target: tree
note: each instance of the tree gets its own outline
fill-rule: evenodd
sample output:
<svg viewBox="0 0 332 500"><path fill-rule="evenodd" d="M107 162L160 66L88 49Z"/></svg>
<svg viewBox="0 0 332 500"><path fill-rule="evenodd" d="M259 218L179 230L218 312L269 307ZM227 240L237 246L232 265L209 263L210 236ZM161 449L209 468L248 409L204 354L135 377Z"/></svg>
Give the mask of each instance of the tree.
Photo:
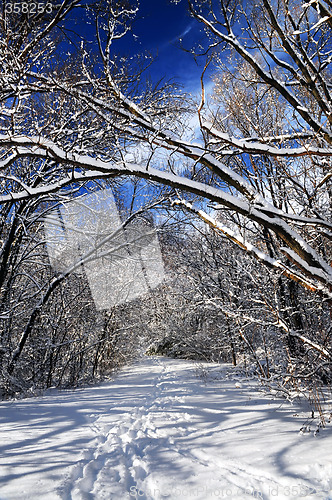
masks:
<svg viewBox="0 0 332 500"><path fill-rule="evenodd" d="M128 61L115 56L116 40L127 35L138 7L121 0L86 3L97 28L95 50L91 51L83 41L80 50L73 55L71 69L59 62L61 35L66 28L65 21L70 11L80 7L77 0L66 0L51 13L34 19L29 29L20 17L3 10L1 17L1 132L0 136L2 183L0 201L7 212L53 195L62 196L68 189L96 179L136 176L172 188L172 203L189 211L251 255L283 276L318 294L329 308L331 302L332 270L330 265L331 211L331 175L329 171L329 159L332 154L330 56L331 25L328 2L305 3L280 0L274 3L264 0L252 4L222 0L216 5L212 0L188 2L190 13L207 33L205 50L220 66L231 53L232 61L228 66L230 84L240 77L251 93L251 102L243 101L248 113L237 114L244 126L233 127L233 136L225 130L220 113L204 113L204 84L199 114L203 139L196 143L188 142L183 135L185 114L191 111L191 103L173 86L150 86L143 83L141 62L130 66ZM331 361L328 334L318 343L293 329L289 332L309 349L317 353L317 364ZM198 199L202 209L211 201L214 208L230 211L242 231L235 231L233 226L192 205L192 198ZM263 126L255 127L255 113L261 113L262 103L270 109L273 102L280 113L267 119ZM131 152L136 144L145 144L148 152L143 163L133 163ZM275 200L266 185L275 185L270 175L275 175L278 188ZM2 254L5 258L13 244L7 236ZM251 238L252 228L260 228L255 237ZM189 161L186 170L179 163ZM255 180L255 168L261 172ZM29 161L29 172L24 166Z"/></svg>
<svg viewBox="0 0 332 500"><path fill-rule="evenodd" d="M261 154L280 157L313 157L316 162L319 157L330 157L329 107L328 56L324 53L330 26L311 6L305 8L296 21L286 8L280 10L287 31L279 29L280 22L267 2L262 2L262 12L266 13L265 23L270 22L271 26L265 38L259 36L249 22L257 10L243 11L241 4L233 5L233 14L223 2L220 21L211 10L212 21L197 12L191 3L191 12L198 21L204 24L217 45L224 44L231 47L251 65L260 84L276 90L279 99L287 103L289 116L294 116L292 128L302 130L266 138L231 138L219 131L212 123L201 122L207 138L205 146L187 144L179 135L169 132L170 122L174 117L170 98L164 107L166 97L163 91L148 95L130 95L131 89L122 75L122 68L114 70L111 55L112 43L116 37L115 27L122 26L134 12L121 8L121 2L110 2L106 14L103 37L99 37L100 58L103 65L103 76L98 78L92 72L85 49L79 58L80 72L69 76L47 64L35 71L30 68L30 59L46 60L44 51L51 50L54 59L56 52L45 47L52 26L40 30L33 42L23 44L18 50L18 73L11 72L5 82L11 91L2 91L3 112L7 115L21 116L35 109L30 102L31 96L42 93L44 99L56 99L57 106L64 105L68 124L65 133L58 130L58 123L41 125L35 118L35 126L25 134L23 118L15 121L14 130L5 119L1 141L3 152L2 169L17 164L22 157L36 158L42 161L48 177L39 175L39 184L22 186L22 179L11 179L10 185L5 188L1 201L22 200L38 196L42 193L58 191L69 184L97 177L135 175L193 193L227 207L278 235L286 245L281 249L296 266L294 270L282 262L274 261L263 255L260 260L279 269L308 287L330 297L331 270L329 265L295 229L296 224L321 229L324 233L330 229L330 223L320 214L309 217L276 209L243 177L226 167L219 158L242 153ZM152 168L150 157L148 168L129 163L121 152L124 141L142 141L192 159L214 175L215 181L234 189L238 196L224 190L163 170ZM247 20L246 31L253 39L253 47L241 45L241 35L235 36L231 26L240 21ZM273 68L264 69L265 62L251 56L250 49L256 50L256 46L274 61ZM13 38L13 32L6 24L2 44L6 44L3 66L10 57L11 46L4 40ZM282 49L291 50L292 60L284 62L276 54ZM318 115L313 117L308 108L310 98L314 100ZM50 165L62 165L62 170L52 177L50 173ZM8 110L8 98L18 95L15 106ZM319 189L327 186L330 178L328 173L326 178L319 180ZM276 73L276 65L284 75L284 82ZM215 142L230 146L216 149ZM226 24L221 32L216 27ZM51 107L44 104L45 113ZM259 256L258 249L250 249ZM153 97L158 104L153 108ZM295 28L301 33L293 35ZM289 48L291 37L295 40ZM98 150L95 144L98 136Z"/></svg>

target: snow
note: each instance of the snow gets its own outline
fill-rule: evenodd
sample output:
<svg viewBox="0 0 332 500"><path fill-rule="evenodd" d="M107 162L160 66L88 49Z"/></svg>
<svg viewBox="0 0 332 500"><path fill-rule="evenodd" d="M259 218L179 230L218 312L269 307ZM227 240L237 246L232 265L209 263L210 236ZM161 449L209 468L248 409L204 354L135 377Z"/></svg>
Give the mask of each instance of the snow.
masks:
<svg viewBox="0 0 332 500"><path fill-rule="evenodd" d="M324 16L315 24L311 27L310 28L308 31L312 31L318 28L324 23L330 19L330 17L328 16ZM295 30L293 33L293 35L298 35L305 34L308 32L306 31Z"/></svg>
<svg viewBox="0 0 332 500"><path fill-rule="evenodd" d="M255 154L268 154L274 156L294 157L305 156L311 154L321 156L331 156L332 150L328 148L313 147L310 142L300 147L277 147L259 142L255 141L253 137L243 138L236 138L220 131L214 127L212 123L208 122L204 122L202 128L209 132L212 136L235 147L240 151ZM303 112L309 113L308 109L302 106L298 105L296 109Z"/></svg>
<svg viewBox="0 0 332 500"><path fill-rule="evenodd" d="M115 380L97 386L59 392L54 390L40 397L0 403L0 435L1 441L0 500L77 499L175 499L192 498L204 500L214 498L244 499L248 498L277 499L307 498L325 500L332 498L332 432L329 426L317 433L300 433L301 427L309 422L310 410L263 392L256 382L242 377L228 365L196 365L192 362L155 357L145 357L139 362L122 370Z"/></svg>

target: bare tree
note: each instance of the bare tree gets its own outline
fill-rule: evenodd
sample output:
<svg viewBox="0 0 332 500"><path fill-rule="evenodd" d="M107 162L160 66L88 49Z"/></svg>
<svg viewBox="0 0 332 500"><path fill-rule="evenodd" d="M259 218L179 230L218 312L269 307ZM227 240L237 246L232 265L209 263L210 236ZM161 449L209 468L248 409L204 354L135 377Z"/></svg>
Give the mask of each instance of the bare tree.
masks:
<svg viewBox="0 0 332 500"><path fill-rule="evenodd" d="M244 177L225 166L221 159L230 155L247 153L296 158L306 156L310 158L328 158L330 154L328 58L325 40L330 27L315 9L307 6L294 22L290 9L279 9L286 29L279 28L280 22L267 2L262 2L262 11L270 24L267 40L254 31L255 23L249 23L256 11L252 8L247 11L238 4L232 5L232 9L222 2L219 17L212 11L202 15L190 4L192 13L206 28L213 39L213 47L227 44L249 63L261 84L273 88L288 107L288 114L294 118L286 134L263 138L254 136L233 138L218 130L214 123L201 122L207 140L204 146L188 144L178 134L168 131L174 116L170 99L164 107L165 97L162 92L134 94L121 69L114 69L111 54L112 43L127 30L117 34L116 28L124 26L135 10L120 9L121 3L110 2L102 28L105 32L103 37L98 36L100 56L104 69L104 75L98 78L93 74L85 48L78 62L81 70L74 75L67 76L59 69L44 67L35 71L29 65L29 58L46 59L44 53L49 45L45 41L55 23L54 18L47 29L41 29L34 41L20 48L18 72L11 71L5 83L12 79L11 92L2 94L3 113L10 116L23 115L33 109L26 95L41 94L44 99L55 99L68 115L65 129L43 118L43 126L37 122L34 130L24 131L23 120L16 120L17 126L11 129L8 116L1 139L3 172L24 157L39 158L48 176L39 174L37 186L25 183L16 176L4 190L1 201L21 200L56 191L70 184L97 177L136 175L202 196L228 208L277 234L283 242L282 252L296 267L289 267L282 258L274 260L252 248L261 259L307 287L330 297L331 270L329 265L295 227L309 226L328 234L330 222L320 213L307 216L276 208ZM152 167L157 148L164 148L175 154L187 157L202 165L215 178L214 185L201 183L168 170ZM122 146L128 141L143 141L151 146L151 155L145 168L127 161ZM247 20L246 29L253 39L253 51L257 47L269 58L267 62L251 55L250 46L244 47L240 36L233 34L232 25L239 22L239 18ZM293 55L292 60L285 62L276 56L283 47ZM15 104L9 111L6 97L17 94ZM318 111L315 116L308 109L308 99L313 100ZM319 179L319 189L327 188L330 176ZM233 189L234 195L218 187L218 182ZM3 52L6 63L11 49L8 44ZM276 66L281 71L283 76L277 76ZM270 59L274 61L273 68L268 67ZM70 98L71 106L66 105Z"/></svg>
<svg viewBox="0 0 332 500"><path fill-rule="evenodd" d="M332 156L330 54L331 25L328 2L310 3L262 0L251 4L234 1L188 1L190 12L206 32L206 53L210 53L218 64L224 64L226 55L233 58L228 65L230 87L239 78L251 90L237 106L237 126L224 128L222 114L204 111L204 85L199 112L202 136L196 143L189 142L184 135L184 115L192 109L180 91L172 86L151 86L143 84L143 63L139 60L132 66L115 55L116 39L127 36L138 7L125 1L86 2L96 28L95 50L91 51L83 40L78 51L71 56L71 68L59 62L60 41L66 32L66 17L72 9L81 8L77 0L65 0L51 12L35 18L28 29L23 18L3 9L0 21L1 111L0 162L2 183L0 201L8 215L12 206L19 207L55 193L62 196L70 186L74 188L95 179L135 176L173 188L172 201L189 211L276 272L315 292L330 305L331 300L332 272L330 264L331 211L331 177L328 160ZM227 209L246 231L235 230L233 225L193 206L188 198L199 197L203 206L212 201L214 209ZM300 342L317 353L318 361L331 359L328 337L317 343L294 331ZM132 149L143 144L146 151L142 162L133 162ZM255 115L268 108L270 114L257 126ZM3 246L2 257L7 255L9 231ZM181 163L185 158L190 164L185 170ZM246 165L246 155L251 157L251 168ZM251 239L251 227L259 229ZM276 110L274 117L270 110L274 102ZM256 179L254 167L261 172Z"/></svg>

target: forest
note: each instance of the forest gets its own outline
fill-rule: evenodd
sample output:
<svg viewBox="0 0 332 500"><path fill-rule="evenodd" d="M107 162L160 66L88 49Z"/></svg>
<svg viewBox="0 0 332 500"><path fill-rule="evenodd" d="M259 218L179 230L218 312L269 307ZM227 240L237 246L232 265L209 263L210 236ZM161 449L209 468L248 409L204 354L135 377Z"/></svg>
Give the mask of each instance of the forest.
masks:
<svg viewBox="0 0 332 500"><path fill-rule="evenodd" d="M141 8L136 0L44 0L36 4L3 0L0 9L0 382L2 399L31 395L47 388L76 386L100 380L145 353L202 361L229 362L286 391L317 393L332 382L332 244L332 98L332 4L330 0L187 0L188 13L199 34L196 45L183 48L202 63L199 95L189 94L174 79L154 81L148 73L154 56L144 53L129 57L118 51L118 44L131 35ZM72 19L83 17L94 29L93 41L75 32Z"/></svg>

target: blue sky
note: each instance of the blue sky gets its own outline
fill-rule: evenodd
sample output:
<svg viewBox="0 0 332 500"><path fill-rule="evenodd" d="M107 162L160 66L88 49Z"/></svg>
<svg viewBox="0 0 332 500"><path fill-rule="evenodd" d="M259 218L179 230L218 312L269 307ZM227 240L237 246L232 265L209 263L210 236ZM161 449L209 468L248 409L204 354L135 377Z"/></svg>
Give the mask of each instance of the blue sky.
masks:
<svg viewBox="0 0 332 500"><path fill-rule="evenodd" d="M148 52L155 56L155 60L146 72L156 84L163 77L166 81L171 79L183 86L185 91L195 94L199 93L201 89L200 77L205 63L204 57L195 62L193 55L181 49L179 41L181 37L184 48L189 49L202 38L199 24L188 15L187 0L182 0L177 4L172 3L168 0L141 0L141 6L133 23L132 30L125 37L116 42L115 52L131 55ZM95 24L89 24L85 10L77 9L71 16L70 20L66 23L66 27L70 29L68 35L78 48L79 46L79 36L92 42L91 46L96 47ZM129 184L123 186L123 190L128 194L131 188ZM145 200L143 196L137 196L138 205ZM196 114L190 126L197 126L197 119ZM70 45L66 43L65 51L70 51Z"/></svg>
<svg viewBox="0 0 332 500"><path fill-rule="evenodd" d="M195 35L198 36L197 24L189 15L187 9L187 2L181 1L178 5L172 4L167 0L142 0L137 20L134 25L133 31L138 37L137 44L138 52L141 48L158 55L150 71L154 77L163 76L167 78L173 77L177 80L181 81L185 86L191 86L197 78L199 83L200 70L191 55L180 49L179 44L179 38L182 38L183 44L186 48L190 48L195 39Z"/></svg>
<svg viewBox="0 0 332 500"><path fill-rule="evenodd" d="M117 42L117 49L122 53L128 55L147 52L151 53L155 59L148 72L154 82L161 78L172 79L182 84L187 91L197 91L200 87L200 76L204 63L203 58L196 63L193 56L180 48L179 40L181 37L184 48L189 49L201 38L198 23L189 16L186 0L182 0L177 4L172 3L168 0L141 0L139 11L133 24L132 33L128 33L122 40ZM90 39L94 36L95 27L87 24L85 18L78 18L76 13L76 31Z"/></svg>

